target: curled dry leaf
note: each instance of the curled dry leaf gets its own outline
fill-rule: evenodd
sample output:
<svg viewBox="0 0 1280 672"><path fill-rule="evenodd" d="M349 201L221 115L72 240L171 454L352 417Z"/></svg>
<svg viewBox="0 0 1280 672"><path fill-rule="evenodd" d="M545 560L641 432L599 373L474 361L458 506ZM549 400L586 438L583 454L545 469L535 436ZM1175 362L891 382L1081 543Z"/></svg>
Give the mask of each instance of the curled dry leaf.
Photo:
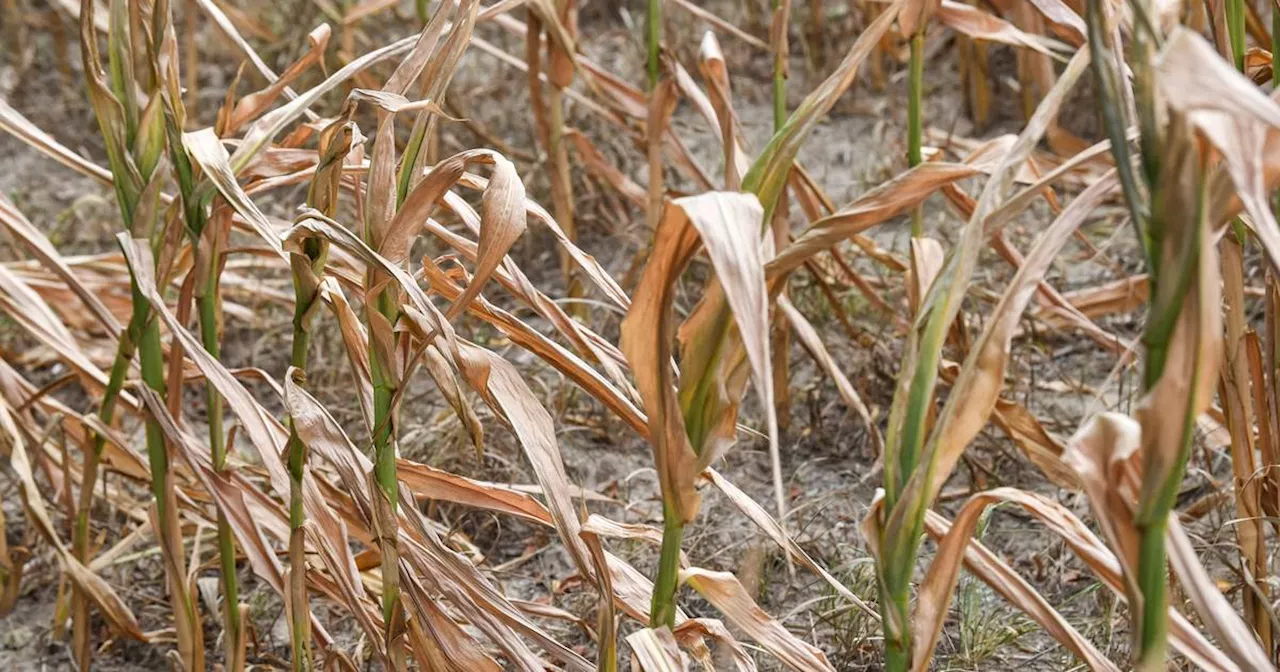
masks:
<svg viewBox="0 0 1280 672"><path fill-rule="evenodd" d="M1179 27L1169 38L1156 66L1162 95L1172 107L1185 113L1189 122L1204 134L1223 155L1230 180L1234 185L1229 199L1238 199L1253 220L1253 229L1267 254L1273 270L1280 271L1280 228L1269 202L1268 182L1274 180L1274 175L1268 178L1264 158L1268 135L1280 126L1280 104L1265 95L1245 77L1220 58L1205 40L1191 31ZM1211 215L1217 217L1225 200L1216 189ZM1227 217L1209 223L1217 226L1225 225Z"/></svg>
<svg viewBox="0 0 1280 672"><path fill-rule="evenodd" d="M688 665L671 630L665 627L656 629L646 628L627 636L626 641L631 648L635 669L645 672L686 672Z"/></svg>
<svg viewBox="0 0 1280 672"><path fill-rule="evenodd" d="M909 210L919 204L929 195L943 186L982 172L979 168L971 165L940 162L925 162L874 188L834 214L816 221L790 245L782 249L775 258L769 261L767 271L771 282L800 266L808 259L839 242Z"/></svg>
<svg viewBox="0 0 1280 672"><path fill-rule="evenodd" d="M940 5L935 8L934 15L939 22L971 38L1026 48L1050 57L1059 58L1061 53L1073 53L1073 49L1053 39L1023 31L1011 23L982 10L975 6L949 0L942 0Z"/></svg>
<svg viewBox="0 0 1280 672"><path fill-rule="evenodd" d="M699 381L724 380L716 353L729 325L694 316L681 329L685 370L679 381L681 392L678 396L672 362L675 319L673 308L678 277L703 243L707 246L727 303L733 308L747 353L755 370L762 401L773 411L768 351L768 311L758 239L761 228L761 208L753 196L715 192L680 199L668 203L655 235L655 243L632 304L622 326L621 347L631 365L649 420L650 434L664 499L686 523L694 518L699 504L694 482L704 466L732 442L737 412L737 399L712 399L710 404L696 405L685 397L685 390L696 390ZM770 415L770 435L776 438L776 417ZM686 417L686 409L698 408L701 417ZM713 386L724 390L724 382Z"/></svg>
<svg viewBox="0 0 1280 672"><path fill-rule="evenodd" d="M791 669L803 672L812 672L820 670L834 670L821 650L797 638L757 605L734 575L726 572L716 572L694 567L681 571L681 579L692 587L727 618L732 623Z"/></svg>
<svg viewBox="0 0 1280 672"><path fill-rule="evenodd" d="M998 488L975 495L965 502L953 523L947 523L934 513L932 527L942 532L936 555L920 585L913 622L913 669L919 672L927 669L942 629L957 582L962 559L972 570L989 573L984 579L1038 623L1092 669L1119 672L1119 668L1112 663L1047 603L1043 596L973 538L983 513L995 503L1012 502L1032 512L1053 508L1050 514L1032 514L1041 517L1045 515L1071 516L1058 505L1035 495L1011 488Z"/></svg>
<svg viewBox="0 0 1280 672"><path fill-rule="evenodd" d="M450 157L433 168L404 202L391 225L392 234L378 251L393 262L407 258L411 235L417 235L411 227L425 222L430 209L449 187L461 178L468 162L481 161L493 164L493 173L484 190L474 276L463 294L455 300L445 315L452 320L479 294L480 290L526 228L525 189L512 163L497 153L483 150L475 150Z"/></svg>
<svg viewBox="0 0 1280 672"><path fill-rule="evenodd" d="M1135 419L1116 413L1100 413L1084 424L1068 442L1062 459L1077 472L1107 546L1115 551L1116 562L1093 562L1086 559L1092 569L1122 597L1138 593L1135 583L1139 537L1134 518L1139 486L1137 455L1142 442L1142 427ZM1223 670L1263 669L1246 664L1240 667L1212 645L1171 608L1171 633L1175 647L1203 668ZM1219 611L1221 595L1216 587L1206 577L1200 587L1216 595L1201 594L1196 596L1197 608L1208 607L1201 615L1230 636L1232 644L1240 644L1243 648L1234 650L1247 654L1239 660L1251 660L1251 650L1234 633L1244 632L1246 640L1257 645L1247 627L1229 607L1226 612ZM1186 550L1178 539L1176 516L1170 516L1170 556L1180 576L1194 585L1202 578L1193 574L1198 561L1178 566L1178 562L1187 563Z"/></svg>
<svg viewBox="0 0 1280 672"><path fill-rule="evenodd" d="M69 579L91 600L108 621L113 629L122 635L145 643L149 639L141 630L134 615L120 598L102 578L79 562L66 544L61 540L45 506L40 488L36 483L24 442L11 414L11 410L5 401L0 400L0 429L5 434L0 439L7 447L10 466L17 476L24 506L32 522L52 547Z"/></svg>
<svg viewBox="0 0 1280 672"><path fill-rule="evenodd" d="M275 228L239 185L229 156L218 137L210 127L199 131L184 133L182 137L183 147L194 163L200 166L204 173L235 211L245 218L260 238L275 252L284 258L280 245L280 237Z"/></svg>
<svg viewBox="0 0 1280 672"><path fill-rule="evenodd" d="M725 156L725 190L735 190L740 186L742 178L749 168L748 159L740 141L739 123L733 111L730 81L724 56L713 32L707 30L702 40L699 53L699 68L709 90L709 97L718 125L720 143Z"/></svg>
<svg viewBox="0 0 1280 672"><path fill-rule="evenodd" d="M910 271L907 284L908 304L912 315L918 314L924 297L941 270L945 256L941 244L932 238L921 237L910 239Z"/></svg>
<svg viewBox="0 0 1280 672"><path fill-rule="evenodd" d="M537 202L525 198L524 208L533 221L543 226L556 240L587 278L616 306L625 309L630 305L630 299L614 278L603 268L595 258L585 252L573 242L552 216ZM459 184L470 189L485 190L488 184L487 180L472 173L464 173L459 180ZM459 209L458 204L466 203L453 194L445 194L445 203L457 213Z"/></svg>
<svg viewBox="0 0 1280 672"><path fill-rule="evenodd" d="M674 633L677 640L692 648L696 645L697 641L690 641L695 637L709 637L726 648L737 672L756 672L757 668L754 660L732 635L722 621L717 619L701 618L691 618L683 622L675 628Z"/></svg>

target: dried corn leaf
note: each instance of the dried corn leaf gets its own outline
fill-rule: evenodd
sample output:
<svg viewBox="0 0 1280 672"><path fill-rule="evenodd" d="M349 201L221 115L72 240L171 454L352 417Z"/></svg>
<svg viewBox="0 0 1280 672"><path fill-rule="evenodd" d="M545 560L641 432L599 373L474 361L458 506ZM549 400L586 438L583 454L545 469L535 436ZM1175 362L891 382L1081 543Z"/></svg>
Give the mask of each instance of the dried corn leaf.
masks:
<svg viewBox="0 0 1280 672"><path fill-rule="evenodd" d="M1206 136L1222 154L1234 188L1233 197L1238 197L1253 221L1253 228L1274 270L1280 271L1280 229L1270 204L1264 160L1264 152L1269 129L1280 128L1280 104L1265 95L1246 78L1218 56L1211 45L1190 30L1177 29L1169 38L1157 64L1157 81L1161 87L1161 94L1172 107L1187 114L1188 120Z"/></svg>
<svg viewBox="0 0 1280 672"><path fill-rule="evenodd" d="M626 640L632 651L633 669L642 672L687 672L688 665L671 630L665 627L657 629L645 628L627 636Z"/></svg>
<svg viewBox="0 0 1280 672"><path fill-rule="evenodd" d="M834 670L821 650L797 638L759 607L734 575L726 572L716 572L694 567L681 571L681 579L692 587L726 617L732 623L791 669L807 672L819 670Z"/></svg>
<svg viewBox="0 0 1280 672"><path fill-rule="evenodd" d="M1053 39L1023 31L1011 23L982 10L975 6L949 0L942 0L940 5L936 8L934 15L939 22L971 38L1027 48L1052 58L1060 58L1059 53L1070 53L1074 50Z"/></svg>
<svg viewBox="0 0 1280 672"><path fill-rule="evenodd" d="M791 244L784 248L768 263L767 270L770 280L784 275L798 267L810 258L837 243L907 211L921 203L927 196L943 186L980 173L980 169L972 165L927 161L874 188L834 214L816 221Z"/></svg>
<svg viewBox="0 0 1280 672"><path fill-rule="evenodd" d="M183 148L227 201L249 224L270 249L284 257L280 245L280 237L273 226L239 185L228 154L212 128L206 128L199 131L182 134Z"/></svg>
<svg viewBox="0 0 1280 672"><path fill-rule="evenodd" d="M686 369L680 381L681 395L677 395L672 361L675 324L673 309L677 280L703 242L712 256L725 300L733 307L746 350L757 373L757 384L767 408L772 409L772 384L769 377L767 301L758 240L761 225L759 204L750 195L714 192L669 202L655 234L655 243L631 307L622 325L621 347L631 365L649 420L650 434L664 499L684 522L694 519L699 504L695 484L700 468L723 451L733 438L737 399L717 399L713 410L697 418L699 438L712 437L722 445L694 443L684 410L690 402L683 397L684 389L694 389L698 380L722 380L715 354L728 326L705 315L681 327ZM701 334L686 331L691 323L710 330ZM770 435L776 437L776 418L771 415ZM687 348L701 347L696 356ZM695 336L702 341L685 340Z"/></svg>
<svg viewBox="0 0 1280 672"><path fill-rule="evenodd" d="M460 371L468 382L503 419L517 436L536 474L561 537L577 567L586 576L590 575L588 552L580 537L581 525L569 496L569 483L556 439L554 424L550 414L538 403L531 390L512 364L492 352L461 341L455 355Z"/></svg>
<svg viewBox="0 0 1280 672"><path fill-rule="evenodd" d="M1092 560L1085 549L1072 546L1098 575L1122 597L1139 593L1135 581L1139 541L1133 513L1137 501L1139 480L1135 458L1142 442L1141 427L1133 418L1116 413L1101 413L1086 422L1068 442L1062 459L1077 472L1107 546L1116 554L1110 557L1093 552ZM1178 613L1170 608L1170 633L1176 648L1205 669L1240 670L1231 659L1215 648ZM1171 533L1170 560L1184 561L1176 539ZM1191 568L1183 565L1178 574L1190 576ZM1170 527L1176 525L1176 516L1170 516ZM1233 614L1240 627L1248 628ZM1198 595L1196 599L1206 599L1208 595ZM1065 534L1064 541L1073 542Z"/></svg>
<svg viewBox="0 0 1280 672"><path fill-rule="evenodd" d="M122 327L114 315L103 303L98 294L89 289L66 263L46 236L35 227L14 205L6 196L0 193L0 223L34 255L42 265L61 280L85 305L107 331L113 335L121 333Z"/></svg>
<svg viewBox="0 0 1280 672"><path fill-rule="evenodd" d="M103 579L80 563L73 555L70 548L61 540L45 506L40 488L36 483L24 442L13 419L11 410L5 402L0 401L0 428L5 434L0 440L7 444L9 463L17 477L24 505L31 521L40 533L53 548L64 570L79 590L93 602L108 621L113 629L123 636L143 642L149 641L141 630L135 617L126 605Z"/></svg>
<svg viewBox="0 0 1280 672"><path fill-rule="evenodd" d="M591 514L583 524L581 532L599 537L614 538L641 541L656 546L661 546L663 535L662 531L652 526L641 524L622 523L596 514Z"/></svg>
<svg viewBox="0 0 1280 672"><path fill-rule="evenodd" d="M208 0L198 0L223 29L237 44L269 83L267 87L239 99L231 109L221 108L218 112L216 127L221 135L232 135L246 123L262 114L286 90L291 97L297 96L287 87L313 65L322 61L332 31L327 23L319 25L307 35L308 50L277 77L250 46L238 39L235 29L217 21L216 7Z"/></svg>
<svg viewBox="0 0 1280 672"><path fill-rule="evenodd" d="M1039 517L1052 514L1038 513L1043 509L1061 509L1056 504L1014 488L999 488L976 495L967 500L952 524L937 520L941 516L933 516L936 528L941 532L937 553L920 585L913 621L913 639L912 666L918 672L927 670L944 623L958 579L962 559L972 569L987 573L987 581L1092 669L1118 672L1119 668L1113 664L1084 637L1028 583L989 553L976 552L982 546L973 538L983 513L994 504L1008 502L1018 504ZM1063 511L1054 510L1055 515L1070 515Z"/></svg>
<svg viewBox="0 0 1280 672"><path fill-rule="evenodd" d="M531 496L497 484L483 482L457 475L422 464L402 459L397 462L397 477L415 496L436 500L458 503L469 508L485 510L508 514L545 526L554 526L553 519L545 507Z"/></svg>

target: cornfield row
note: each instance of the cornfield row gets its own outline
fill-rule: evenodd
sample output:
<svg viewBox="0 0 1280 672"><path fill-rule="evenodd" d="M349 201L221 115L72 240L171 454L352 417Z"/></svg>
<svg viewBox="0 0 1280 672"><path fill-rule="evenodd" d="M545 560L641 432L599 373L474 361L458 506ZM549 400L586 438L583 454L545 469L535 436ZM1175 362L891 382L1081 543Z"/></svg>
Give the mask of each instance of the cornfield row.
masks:
<svg viewBox="0 0 1280 672"><path fill-rule="evenodd" d="M888 671L930 669L964 568L1090 670L1163 669L1173 662L1214 670L1271 670L1280 658L1272 563L1280 506L1280 238L1271 189L1280 181L1280 103L1268 92L1279 73L1280 9L1233 0L1185 4L1091 0L850 2L857 38L794 108L788 104L792 33L803 33L806 53L824 53L824 1L772 0L767 40L689 0L649 0L634 39L646 46L645 80L628 82L583 53L576 0L416 1L414 34L360 55L351 36L368 17L400 10L381 0L320 6L334 21L311 30L297 60L277 75L240 32L255 25L251 9L213 0L52 2L54 21L76 19L83 80L105 152L86 159L0 99L0 127L60 165L112 189L119 225L113 253L68 255L1 194L0 222L22 257L0 263L0 312L38 348L0 360L0 441L29 532L20 544L0 536L0 614L15 608L32 557L52 560L68 590L58 609L78 669L88 670L110 641L152 642L176 670L247 669L256 640L240 580L246 574L283 600L292 669L575 670L757 669L835 670L822 641L808 641L757 604L757 590L740 575L703 568L683 551L708 491L717 491L779 550L789 570L824 585L840 609L861 612ZM813 358L877 448L879 489L860 528L874 565L874 589L864 598L796 541L785 478L793 338ZM567 475L551 401L516 364L534 359L557 372L569 393L649 443L661 496L662 528L605 517ZM1140 373L1134 412L1095 412L1062 441L1008 393L1010 358L1027 322L1079 336ZM908 150L897 175L836 206L797 157L839 101L862 83L905 90ZM1130 660L1115 659L977 535L990 509L1019 510L1127 607ZM592 603L593 623L563 608L514 598L474 546L432 511L439 502L521 522L552 538ZM497 53L526 74L532 114L535 147L514 150L500 141L442 156L452 80L469 49ZM829 292L832 275L858 290L894 342L896 383L888 409L868 405L793 294L798 277ZM538 482L528 489L470 478L402 457L402 423L424 374L480 457L494 431L512 435ZM981 126L992 116L991 47L1015 52L1023 124L1018 134L931 147L924 77L944 36L959 62L968 112ZM1228 434L1234 541L1226 564L1241 577L1229 595L1184 528L1178 498L1203 425ZM991 423L1052 483L1088 503L1086 517L1049 495L1011 487L975 488L947 517L936 505L969 447ZM1083 227L1105 218L1123 220L1143 273L1068 297L1047 280ZM621 282L580 245L582 175L644 218L645 247ZM290 328L262 338L289 351L287 371L236 368L223 360L224 323L249 319L234 297L252 293L291 312ZM105 568L146 538L162 562L171 624L148 632ZM189 32L200 21L222 33L245 61L208 128L188 112L200 59ZM736 110L733 67L718 39L768 56L771 135L764 147L751 148ZM716 469L748 432L767 439L773 502L759 504ZM360 420L344 424L307 386L312 367L341 368ZM512 250L530 229L554 243L558 277L539 288ZM575 115L625 138L647 169L639 182L571 123ZM678 17L708 23L694 63L683 64L662 26ZM717 164L706 167L672 119L683 105L716 141ZM977 301L981 261L990 248L1015 270L1006 284ZM1100 120L1102 142L1085 142L1063 130L1073 99ZM532 199L518 166L533 158L549 182L550 208ZM326 361L311 343L319 324L336 325L345 361ZM1141 338L1112 334L1099 317L1142 310ZM909 250L882 248L872 229L910 221ZM633 543L652 550L656 569L647 574L609 549ZM929 197L959 223L944 241L926 226ZM211 599L200 582L205 556L214 557L219 586ZM1036 234L1024 252L1004 236L1015 220ZM519 56L480 38L482 28L523 43ZM132 526L104 549L106 512ZM363 644L353 650L333 630L337 610ZM697 616L680 600L695 593L718 617ZM890 282L870 282L847 259L852 257ZM568 638L548 621L572 623L584 636ZM241 79L267 83L244 95Z"/></svg>

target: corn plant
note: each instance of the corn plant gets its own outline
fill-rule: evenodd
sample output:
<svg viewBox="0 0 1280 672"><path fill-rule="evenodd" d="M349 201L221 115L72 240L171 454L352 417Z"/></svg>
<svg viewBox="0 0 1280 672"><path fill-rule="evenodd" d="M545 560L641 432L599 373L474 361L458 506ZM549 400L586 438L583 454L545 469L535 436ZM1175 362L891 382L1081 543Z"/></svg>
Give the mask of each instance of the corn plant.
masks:
<svg viewBox="0 0 1280 672"><path fill-rule="evenodd" d="M907 161L909 168L918 165L923 161L923 96L924 50L927 25L933 10L938 6L930 0L923 0L904 7L899 17L899 27L904 34L909 35L910 48L908 86L908 98ZM920 238L923 234L923 213L921 208L917 208L912 212L911 225L912 238Z"/></svg>
<svg viewBox="0 0 1280 672"><path fill-rule="evenodd" d="M744 390L747 371L730 367L740 361L732 353L746 351L763 402L772 414L772 385L768 354L768 312L758 237L763 225L763 210L753 196L720 192L674 201L668 205L655 236L655 244L631 309L623 324L622 348L632 365L649 418L654 454L662 489L664 526L662 546L650 610L650 627L674 627L678 607L674 599L679 577L680 547L685 525L696 517L699 499L695 487L698 474L728 449L734 439L738 401ZM698 249L699 240L719 271L706 290L732 305L738 329L731 329L712 314L694 313L681 329L681 371L678 381L673 379L671 369L675 287L682 272ZM715 302L702 304L701 308L715 308Z"/></svg>
<svg viewBox="0 0 1280 672"><path fill-rule="evenodd" d="M991 403L995 400L956 392L930 431L927 425L946 333L955 318L975 264L979 238L985 235L985 218L1002 202L1009 174L1025 157L1087 63L1087 54L1078 54L989 180L974 209L962 241L933 280L910 333L890 416L884 459L884 488L882 508L872 514L873 526L868 533L876 548L878 586L885 641L886 670L904 670L913 664L909 600L911 583L926 511L955 461L970 436L948 427L953 412L957 418L971 404ZM973 349L955 386L965 391L965 370L977 375L979 347Z"/></svg>
<svg viewBox="0 0 1280 672"><path fill-rule="evenodd" d="M167 78L164 102L169 155L181 199L184 227L196 258L192 270L194 299L199 317L201 345L214 358L220 357L221 347L222 306L220 278L225 261L224 256L229 230L226 217L210 218L212 194L202 196L197 193L199 167L188 155L182 139L187 117L178 83L177 58L175 53L169 55L170 72ZM236 546L231 527L222 511L218 511L216 524L222 587L225 659L228 670L243 670L247 639L242 621L237 572ZM209 437L209 451L214 469L220 471L226 469L227 453L223 399L212 383L206 383L206 409ZM168 12L167 3L160 3L155 10Z"/></svg>
<svg viewBox="0 0 1280 672"><path fill-rule="evenodd" d="M290 570L289 599L291 619L290 627L294 670L310 670L312 665L309 601L307 597L304 523L306 519L304 503L303 481L307 462L307 448L290 419L287 460L290 477L289 517L291 534L289 546ZM304 373L307 369L312 320L320 308L319 295L328 253L328 245L323 239L311 237L302 241L299 252L291 252L289 257L295 296L290 368ZM307 195L307 206L326 216L332 217L337 209L343 161L358 138L358 131L353 122L339 119L327 126L320 135L320 160Z"/></svg>
<svg viewBox="0 0 1280 672"><path fill-rule="evenodd" d="M1099 3L1090 3L1088 14L1094 72L1116 163L1122 176L1125 198L1149 264L1153 303L1143 339L1146 355L1142 379L1144 393L1153 396L1165 373L1171 345L1196 274L1186 272L1201 262L1206 201L1204 172L1191 148L1185 120L1173 118L1165 130L1155 125L1160 114L1150 46L1161 38L1148 29L1139 51L1146 59L1140 63L1139 114L1142 141L1142 184L1133 176L1123 126L1114 68L1103 33L1107 20ZM1141 540L1137 569L1137 584L1142 606L1141 615L1135 615L1135 658L1141 669L1156 669L1164 667L1166 632L1166 574L1165 539L1169 514L1172 509L1190 450L1196 410L1189 410L1163 445L1144 446L1146 479L1135 521ZM1192 362L1181 370L1170 368L1169 380L1191 375L1191 386L1204 386L1201 363ZM1187 394L1185 380L1178 394ZM1190 409L1198 403L1189 398Z"/></svg>
<svg viewBox="0 0 1280 672"><path fill-rule="evenodd" d="M162 69L159 48L173 40L167 4L159 3L149 16L138 7L120 0L110 3L107 60L104 73L94 29L95 4L86 0L81 6L81 43L89 94L106 147L117 199L125 226L124 239L145 238L157 250L165 240L161 222L160 185L164 176L161 167L167 141L165 109L166 78L172 74ZM204 652L196 609L188 588L174 493L169 486L170 468L164 435L156 423L146 423L147 450L159 537L167 571L181 657L188 669L202 669ZM135 351L139 352L143 383L163 396L166 386L159 327L134 282L133 313L120 342L98 415L109 425ZM105 438L100 436L87 457L74 545L82 562L87 559L88 518L96 472ZM83 670L89 667L88 617L87 606L81 597L76 620L77 657ZM141 109L135 91L140 86L149 93Z"/></svg>

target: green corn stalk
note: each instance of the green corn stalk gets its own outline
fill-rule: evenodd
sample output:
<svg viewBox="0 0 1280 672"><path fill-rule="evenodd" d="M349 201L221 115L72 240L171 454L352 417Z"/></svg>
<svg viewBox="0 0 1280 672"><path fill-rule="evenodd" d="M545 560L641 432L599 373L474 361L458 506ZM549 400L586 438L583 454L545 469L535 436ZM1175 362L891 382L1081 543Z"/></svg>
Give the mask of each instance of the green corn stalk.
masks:
<svg viewBox="0 0 1280 672"><path fill-rule="evenodd" d="M398 481L396 471L398 424L396 408L400 390L400 375L407 343L394 329L400 314L399 290L381 272L370 270L366 277L366 288L383 287L367 299L366 312L369 321L368 346L371 380L373 389L374 507L375 532L380 541L382 578L382 595L387 649L395 669L404 669L406 619L401 603L399 584L398 521ZM443 101L445 93L476 18L476 3L463 3L447 39L437 52L437 59L422 76L419 100ZM393 212L402 205L412 189L422 178L427 161L426 138L432 135L439 118L424 109L417 115L407 143L399 159L398 175L392 193L371 195L370 199L392 198L389 211ZM371 219L364 227L365 242L374 250L379 249L381 232ZM453 3L439 3L430 23L448 20L453 9ZM374 160L394 160L394 149L387 155L378 158L378 144L375 140Z"/></svg>
<svg viewBox="0 0 1280 672"><path fill-rule="evenodd" d="M162 72L153 46L163 37L172 37L167 2L159 2L151 11L152 25L146 25L142 7L129 7L124 0L112 0L109 7L107 68L104 74L93 24L95 2L84 0L81 6L81 45L88 92L107 150L117 201L128 236L151 238L153 249L163 243L159 226L161 173L158 169L166 146L165 114L162 109ZM158 325L130 270L133 305L130 322L121 338L98 414L109 425L134 353L139 354L143 383L162 396L165 392L165 368ZM181 533L171 510L173 496L168 486L169 466L163 431L153 419L147 419L145 435L162 550L168 557L172 549L181 549L181 541L172 535ZM177 623L180 654L187 669L203 669L203 648L195 606L187 587L182 556L168 558L171 598ZM73 535L74 550L83 562L88 557L88 517L105 437L97 436L87 460ZM81 670L89 667L87 599L79 595L75 621L77 657ZM135 41L148 46L142 67L135 67L133 48ZM148 102L140 111L136 94L140 85L148 92ZM150 29L151 40L134 40L135 33ZM139 69L145 77L139 83Z"/></svg>
<svg viewBox="0 0 1280 672"><path fill-rule="evenodd" d="M926 23L922 22L913 35L911 40L909 70L908 125L908 167L918 166L923 160L922 149L922 108L925 30ZM911 234L914 239L923 236L923 216L922 207L917 206L911 213Z"/></svg>
<svg viewBox="0 0 1280 672"><path fill-rule="evenodd" d="M120 335L116 354L110 371L108 383L98 413L100 419L106 427L112 425L116 405L127 373L131 365L148 318L149 306L145 301L137 301L135 297L129 323ZM72 537L74 554L78 561L87 565L89 559L89 524L95 487L106 440L103 434L95 434L91 451L84 456L81 487L78 498L76 514ZM88 669L90 651L80 645L88 643L89 602L77 590L73 598L73 642L77 644L76 658L82 672Z"/></svg>
<svg viewBox="0 0 1280 672"><path fill-rule="evenodd" d="M1241 71L1245 70L1246 40L1246 10L1243 0L1226 0L1224 7L1225 19L1232 58L1237 69Z"/></svg>
<svg viewBox="0 0 1280 672"><path fill-rule="evenodd" d="M1177 269L1171 289L1165 288L1160 295L1152 294L1148 323L1142 339L1147 351L1143 377L1144 391L1150 391L1164 374L1171 341L1186 298L1196 278L1208 211L1207 184L1188 135L1177 136L1186 126L1171 123L1167 141L1171 146L1162 179L1152 186L1152 227L1163 227L1189 208L1169 206L1187 200L1187 182L1194 181L1195 215L1193 236L1181 236L1187 242L1173 252L1171 268ZM1151 477L1144 482L1135 521L1140 535L1137 582L1143 605L1137 636L1137 668L1145 670L1164 669L1167 633L1166 556L1164 543L1168 518L1175 503L1195 434L1195 416L1189 413L1181 419L1181 443L1173 466L1160 482ZM1195 388L1200 372L1198 368L1192 372L1191 389Z"/></svg>
<svg viewBox="0 0 1280 672"><path fill-rule="evenodd" d="M786 90L786 85L788 65L787 25L780 25L773 28L776 32L773 47L773 75L772 90L773 130L776 134L787 121ZM772 8L775 14L775 23L785 23L788 18L784 15L779 15L789 8L790 3L783 0L772 0Z"/></svg>
<svg viewBox="0 0 1280 672"><path fill-rule="evenodd" d="M209 354L220 360L222 315L220 289L221 261L223 240L220 232L207 229L209 223L207 214L213 198L212 192L201 198L197 189L195 167L183 149L181 135L186 124L185 110L177 84L170 83L165 99L169 153L181 195L187 234L196 257L205 261L206 276L198 279L194 297L199 317L201 344ZM237 552L233 531L223 512L219 509L216 517L217 535L224 607L225 647L226 665L233 670L242 669L245 643L240 607L236 558ZM214 385L207 381L205 391L210 453L213 468L218 471L225 470L227 457L224 427L224 401ZM171 79L175 82L179 81L175 70Z"/></svg>
<svg viewBox="0 0 1280 672"><path fill-rule="evenodd" d="M394 345L391 352L385 352L374 343L373 327L371 327L369 348L372 385L374 422L373 441L375 455L374 476L378 496L373 499L379 510L374 518L381 527L377 532L381 539L383 616L386 624L389 652L397 661L404 655L397 643L398 633L404 629L404 618L400 602L397 533L398 484L396 462L396 422L393 404L399 385L394 373ZM385 289L374 298L376 311L386 322L389 330L393 327L399 312Z"/></svg>
<svg viewBox="0 0 1280 672"><path fill-rule="evenodd" d="M367 345L373 394L374 495L373 499L376 536L380 539L382 583L382 602L388 654L397 670L404 670L404 650L401 644L405 623L399 587L398 520L398 483L396 463L398 430L395 405L399 389L397 354L401 352L402 337L394 328L400 314L395 287L388 285L368 299L366 310L369 322ZM402 179L410 174L409 149L420 155L424 136L415 133L406 152L401 173ZM374 287L386 277L372 269L366 276L366 287ZM366 243L373 249L378 248L371 225L365 224ZM397 206L405 197L397 195ZM386 341L379 345L379 333ZM407 179L401 182L406 185L410 183Z"/></svg>
<svg viewBox="0 0 1280 672"><path fill-rule="evenodd" d="M773 18L772 36L773 66L772 98L773 118L773 132L778 133L787 123L787 81L789 74L789 37L791 0L772 0ZM790 394L787 387L790 380L790 329L783 316L777 315L771 332L776 346L772 351L774 362L775 405L778 417L785 427L790 415ZM787 195L784 189L770 224L776 249L782 249L790 242L789 208L787 204ZM785 521L786 513L779 496L778 512L779 520ZM787 294L790 289L786 281L779 293ZM726 165L726 173L731 168Z"/></svg>
<svg viewBox="0 0 1280 672"><path fill-rule="evenodd" d="M1161 38L1152 20L1150 2L1134 3L1139 19L1135 35L1133 63L1142 171L1142 188L1134 175L1114 86L1115 76L1102 39L1102 10L1099 0L1089 0L1086 13L1094 71L1107 128L1126 201L1148 264L1151 301L1148 320L1142 339L1146 354L1142 379L1143 394L1149 392L1164 375L1171 341L1185 301L1197 274L1207 215L1207 182L1185 122L1172 118L1166 128L1160 128L1154 74L1154 52ZM1165 473L1151 475L1144 484L1135 521L1140 537L1136 583L1141 596L1141 613L1135 616L1136 668L1146 670L1164 669L1166 662L1167 618L1167 575L1165 541L1167 522L1181 484L1194 436L1195 418L1193 409L1177 421L1181 424L1181 437L1177 455ZM1243 8L1237 0L1228 0L1226 11L1232 48L1238 68L1243 66ZM1178 235L1168 227L1189 212L1194 212L1191 235ZM1198 368L1191 372L1193 390L1201 373ZM1176 272L1169 278L1163 271L1167 262ZM1169 244L1179 245L1178 249L1165 251Z"/></svg>
<svg viewBox="0 0 1280 672"><path fill-rule="evenodd" d="M658 568L651 601L650 620L650 628L668 627L674 628L677 609L676 596L679 574L679 562L684 530L684 524L681 518L664 499L663 510L664 528Z"/></svg>
<svg viewBox="0 0 1280 672"><path fill-rule="evenodd" d="M1158 275L1158 259L1154 252L1158 243L1147 221L1149 213L1143 203L1144 189L1140 188L1133 169L1126 132L1126 124L1119 100L1117 81L1113 59L1107 46L1104 18L1101 0L1087 0L1085 14L1093 74L1106 134L1110 144L1129 215L1144 253L1153 283ZM1154 88L1150 82L1149 60L1137 67L1144 73L1135 75L1143 109L1139 112L1142 129L1144 177L1150 182L1158 170L1158 145L1155 137ZM1149 41L1139 43L1139 48L1148 50L1152 47Z"/></svg>
<svg viewBox="0 0 1280 672"><path fill-rule="evenodd" d="M308 449L298 435L290 417L287 450L290 479L290 575L289 596L292 621L290 625L293 654L293 671L300 672L312 669L309 610L306 586L303 492L303 479ZM319 238L313 237L303 240L301 252L290 252L290 263L295 294L291 367L299 372L306 372L312 319L319 306L320 285L328 253L328 243ZM307 198L308 206L331 218L336 212L343 161L350 149L355 135L354 123L340 119L323 129L320 140L321 156Z"/></svg>

